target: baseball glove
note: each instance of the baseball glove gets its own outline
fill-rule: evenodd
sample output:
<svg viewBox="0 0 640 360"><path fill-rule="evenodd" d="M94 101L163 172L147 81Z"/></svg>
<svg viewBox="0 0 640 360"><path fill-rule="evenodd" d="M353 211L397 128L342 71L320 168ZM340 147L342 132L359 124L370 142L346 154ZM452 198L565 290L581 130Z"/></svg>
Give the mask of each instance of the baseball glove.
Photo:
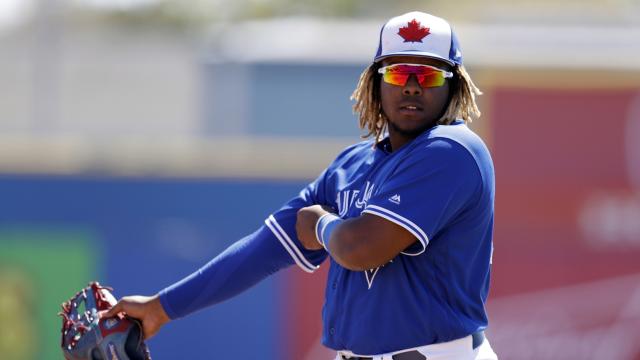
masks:
<svg viewBox="0 0 640 360"><path fill-rule="evenodd" d="M61 347L66 360L151 360L149 350L143 341L141 324L135 319L122 315L112 318L100 319L98 313L104 310L108 310L116 304L116 300L111 292L111 288L102 286L96 282L92 282L73 297L62 304L62 310L59 314L62 318L62 334Z"/></svg>

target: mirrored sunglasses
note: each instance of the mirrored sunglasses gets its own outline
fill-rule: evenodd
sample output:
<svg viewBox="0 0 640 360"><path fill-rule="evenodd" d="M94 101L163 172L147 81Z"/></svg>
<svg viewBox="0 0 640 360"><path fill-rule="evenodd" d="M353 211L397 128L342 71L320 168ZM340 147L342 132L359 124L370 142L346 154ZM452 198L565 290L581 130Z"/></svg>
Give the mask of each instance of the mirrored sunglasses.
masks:
<svg viewBox="0 0 640 360"><path fill-rule="evenodd" d="M382 67L377 72L383 75L383 81L389 84L400 86L404 86L411 75L415 75L419 83L422 88L439 87L444 85L446 78L453 78L453 73L438 68L433 66L421 64L400 63Z"/></svg>

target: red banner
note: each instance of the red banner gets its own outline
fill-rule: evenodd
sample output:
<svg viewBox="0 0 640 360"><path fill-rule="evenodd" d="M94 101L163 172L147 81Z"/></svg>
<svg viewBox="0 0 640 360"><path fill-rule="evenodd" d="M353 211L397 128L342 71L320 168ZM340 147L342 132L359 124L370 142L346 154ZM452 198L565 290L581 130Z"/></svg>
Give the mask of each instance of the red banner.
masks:
<svg viewBox="0 0 640 360"><path fill-rule="evenodd" d="M636 340L640 331L640 182L640 93L636 89L564 90L498 88L492 94L491 135L497 182L495 245L492 292L488 307L490 312L490 338L495 349L503 359L640 359L640 344Z"/></svg>

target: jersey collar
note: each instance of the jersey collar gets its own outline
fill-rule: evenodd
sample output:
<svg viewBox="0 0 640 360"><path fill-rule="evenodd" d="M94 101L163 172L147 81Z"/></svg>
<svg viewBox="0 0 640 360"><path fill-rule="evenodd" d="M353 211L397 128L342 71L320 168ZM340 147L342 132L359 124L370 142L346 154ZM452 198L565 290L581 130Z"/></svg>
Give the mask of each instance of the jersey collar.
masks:
<svg viewBox="0 0 640 360"><path fill-rule="evenodd" d="M376 148L386 154L390 154L392 149L389 136L387 135L385 138L376 144Z"/></svg>
<svg viewBox="0 0 640 360"><path fill-rule="evenodd" d="M379 142L375 145L377 149L381 151L385 154L392 154L392 149L388 132L385 138ZM425 136L429 133L434 129L440 126L448 126L465 124L464 120L460 119L455 119L448 125L436 125L426 130L422 133L415 139L414 138L412 142L421 137Z"/></svg>

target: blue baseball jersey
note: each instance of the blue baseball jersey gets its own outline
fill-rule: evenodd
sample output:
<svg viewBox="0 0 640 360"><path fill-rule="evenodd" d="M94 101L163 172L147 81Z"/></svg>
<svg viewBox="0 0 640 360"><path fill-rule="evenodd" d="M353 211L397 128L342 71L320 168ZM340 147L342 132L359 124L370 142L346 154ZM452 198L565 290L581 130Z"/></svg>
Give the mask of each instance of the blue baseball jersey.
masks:
<svg viewBox="0 0 640 360"><path fill-rule="evenodd" d="M297 209L314 204L330 205L342 219L354 218L366 213L381 217L402 227L415 236L416 242L383 266L365 271L350 271L331 259L323 310L323 344L335 350L348 350L361 355L379 354L462 338L487 326L485 306L489 288L494 208L494 168L489 152L482 140L460 120L449 125L438 125L428 130L396 151L390 152L388 138L375 145L372 141L365 141L345 149L322 174L282 208L268 217L266 224L298 266L308 272L313 272L327 256L309 256L297 238L295 228Z"/></svg>

